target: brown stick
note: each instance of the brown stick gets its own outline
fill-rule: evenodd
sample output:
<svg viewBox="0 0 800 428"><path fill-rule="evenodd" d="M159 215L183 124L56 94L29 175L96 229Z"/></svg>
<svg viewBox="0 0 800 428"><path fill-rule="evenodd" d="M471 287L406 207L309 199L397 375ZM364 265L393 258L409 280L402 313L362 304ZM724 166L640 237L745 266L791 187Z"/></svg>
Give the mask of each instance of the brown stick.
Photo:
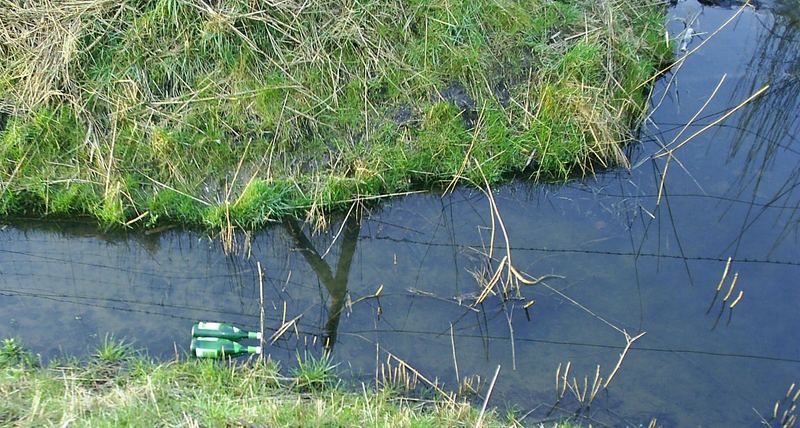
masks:
<svg viewBox="0 0 800 428"><path fill-rule="evenodd" d="M631 337L625 332L627 345L626 346L621 354L619 359L616 365L612 371L609 377L606 381L603 387L607 388L613 379L620 368L624 359L633 343L640 338L646 334L646 332L643 332L634 337Z"/></svg>

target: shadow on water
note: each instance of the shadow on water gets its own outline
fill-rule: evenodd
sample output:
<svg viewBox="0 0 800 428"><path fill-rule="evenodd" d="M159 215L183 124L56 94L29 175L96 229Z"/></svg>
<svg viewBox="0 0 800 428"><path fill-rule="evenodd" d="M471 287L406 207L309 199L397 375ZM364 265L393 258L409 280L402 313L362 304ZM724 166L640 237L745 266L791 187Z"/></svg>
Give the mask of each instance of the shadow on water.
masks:
<svg viewBox="0 0 800 428"><path fill-rule="evenodd" d="M133 340L156 357L169 358L187 347L190 324L201 319L229 321L252 329L259 321L259 262L263 265L268 328L273 331L290 319L299 321L268 348L271 356L291 365L298 350L331 348L341 370L355 379L374 381L376 366L390 352L454 391L465 378L479 374L485 387L498 365L502 367L490 403L517 409L531 422L570 415L597 426L645 425L655 416L661 426L737 426L769 421L774 404L800 376L799 243L798 238L800 101L798 94L798 21L780 10L792 2L762 2L763 8L745 11L732 28L722 31L685 62L670 86L670 76L657 82L652 98L665 100L642 129L641 143L629 149L635 169L611 171L595 178L562 186L541 186L519 182L495 189L496 203L508 230L514 266L534 277L557 274L538 286L522 286L523 297L534 306L492 298L470 307L480 290L474 275L485 270L491 218L488 202L480 192L462 188L444 196L429 194L394 200L363 216L356 210L319 235L290 220L251 237L247 250L227 256L219 242L191 231L169 230L148 234L103 233L81 223L13 223L0 234L0 336L17 336L46 358L91 352L107 332ZM587 408L568 392L554 409L556 370L569 364L578 389L599 371L607 379L627 344L618 330L647 333L631 347L612 384ZM676 160L661 187L665 159L650 156L675 137L705 102L723 73L729 77L704 112L686 131L686 135L703 128L768 82L772 88L762 97L674 153ZM707 7L690 0L677 3L672 13L678 18L691 15L698 33L711 32L735 12L735 8ZM716 291L729 256L733 260L721 291ZM672 35L680 31L685 19L672 21ZM383 286L380 301L371 297Z"/></svg>

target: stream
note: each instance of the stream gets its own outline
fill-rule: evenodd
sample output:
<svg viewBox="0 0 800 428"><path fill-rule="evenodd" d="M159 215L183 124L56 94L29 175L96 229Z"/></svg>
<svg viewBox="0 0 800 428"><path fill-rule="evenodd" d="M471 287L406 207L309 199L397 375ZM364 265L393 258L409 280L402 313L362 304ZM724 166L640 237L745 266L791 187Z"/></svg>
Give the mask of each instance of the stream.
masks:
<svg viewBox="0 0 800 428"><path fill-rule="evenodd" d="M300 223L287 221L253 235L237 234L234 253L226 254L219 240L202 233L172 229L154 233L104 232L82 222L7 221L0 232L0 337L16 337L44 359L92 353L108 334L128 340L154 358L171 359L188 349L190 326L197 320L220 320L257 330L259 325L259 262L262 267L267 336L294 320L266 351L286 369L305 353L318 355L327 344L343 378L374 383L381 364L403 362L451 392L467 378L483 395L500 365L489 405L514 410L529 424L567 417L596 426L647 426L655 417L659 426L776 426L792 400L783 398L792 382L800 382L800 11L798 0L768 1L747 9L714 35L740 8L708 6L689 0L671 6L669 28L672 38L691 26L694 36L685 41L687 58L653 85L651 114L640 129L640 141L626 148L633 165L562 185L541 185L518 181L493 189L509 246L496 223L492 268L508 253L516 270L542 282L518 287L525 300L504 300L492 295L474 306L486 274L493 216L488 198L477 189L459 188L445 195L426 193L390 199L357 215L355 211L331 221L330 228L316 234ZM644 332L629 348L608 387L599 389L590 406L582 396L585 377L590 389L598 369L605 380L612 374L630 338ZM768 89L720 123L694 136L768 84ZM568 363L577 394L555 382ZM720 291L716 291L730 257L729 271ZM773 407L780 399L778 419L772 419Z"/></svg>

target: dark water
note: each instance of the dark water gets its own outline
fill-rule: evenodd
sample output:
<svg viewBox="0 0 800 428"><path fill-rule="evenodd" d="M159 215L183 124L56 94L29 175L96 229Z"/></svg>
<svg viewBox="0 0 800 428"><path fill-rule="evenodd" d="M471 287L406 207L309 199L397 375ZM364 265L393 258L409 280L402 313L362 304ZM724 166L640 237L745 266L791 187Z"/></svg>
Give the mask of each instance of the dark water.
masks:
<svg viewBox="0 0 800 428"><path fill-rule="evenodd" d="M456 386L451 329L461 378L477 373L486 381L501 366L490 404L530 412L527 422L579 413L579 419L597 426L647 425L654 416L662 426L754 426L771 416L773 405L800 376L800 243L798 239L800 212L800 31L797 2L790 0L747 11L688 58L680 69L657 82L652 102L659 105L645 125L641 143L630 148L633 170L608 172L592 180L551 187L516 183L496 190L497 203L510 237L514 267L533 276L563 275L521 290L526 298L536 300L527 317L520 300L503 303L494 296L472 311L453 298L480 291L473 274L486 266L481 252L489 239L490 213L486 197L466 188L447 195L419 195L388 201L358 222L354 215L331 226L330 232L315 235L293 223L238 240L239 255L225 256L219 242L191 232L168 231L158 234L104 234L82 224L13 223L0 232L0 336L17 336L45 357L91 353L106 333L133 341L154 356L168 358L187 345L191 322L202 319L223 320L258 328L258 260L264 265L268 330L302 314L296 326L270 348L271 355L290 365L299 349L319 352L323 336L332 342L341 373L363 380L375 379L376 357L385 362L387 350L451 389ZM601 391L588 411L568 392L554 410L556 367L571 361L570 378L594 377L597 364L607 378L626 342L619 330L647 333L634 344L608 390ZM675 36L688 21L698 35L687 47L692 50L737 10L709 7L687 0L674 7L670 30ZM653 158L663 144L669 144L709 97L724 73L727 77L711 101L678 142L707 125L768 83L771 89L755 101L674 152L659 200L659 186L667 157ZM715 300L715 290L728 257L733 259L726 287ZM725 304L721 301L735 271L739 274L735 292ZM744 297L732 312L728 307L741 289ZM382 298L361 300L383 285ZM506 253L499 235L495 255Z"/></svg>

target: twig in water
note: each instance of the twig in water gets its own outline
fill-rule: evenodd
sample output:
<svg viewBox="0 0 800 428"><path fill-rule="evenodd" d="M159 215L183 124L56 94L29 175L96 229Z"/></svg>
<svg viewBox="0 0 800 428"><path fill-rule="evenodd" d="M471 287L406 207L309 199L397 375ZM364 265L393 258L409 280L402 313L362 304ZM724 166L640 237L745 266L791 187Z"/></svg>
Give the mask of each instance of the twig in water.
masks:
<svg viewBox="0 0 800 428"><path fill-rule="evenodd" d="M575 305L589 314L593 317L599 320L620 333L627 337L628 336L626 332L620 328L601 317L589 309L573 299L556 289L543 282L541 282L542 285L563 298L567 300L571 303Z"/></svg>
<svg viewBox="0 0 800 428"><path fill-rule="evenodd" d="M720 280L716 289L716 292L719 292L722 288L724 282L728 274L732 258L730 257L729 257L725 266L725 268L721 279Z"/></svg>
<svg viewBox="0 0 800 428"><path fill-rule="evenodd" d="M697 131L672 148L668 148L652 157L657 158L669 155L671 157L674 151L685 145L697 136L720 123L745 106L769 89L770 85L766 85L743 101L738 105L719 118Z"/></svg>
<svg viewBox="0 0 800 428"><path fill-rule="evenodd" d="M496 269L495 273L490 281L485 285L483 290L473 306L482 303L492 291L494 287L500 280L504 271L506 271L506 277L503 283L503 297L507 299L510 288L514 288L518 299L522 297L520 287L514 282L518 280L511 258L511 246L509 236L502 217L500 213L494 198L493 192L486 177L483 173L480 163L475 159L473 159L484 183L485 189L478 186L486 196L490 204L492 226L491 229L491 237L489 247L488 259L492 261L495 231L495 219L499 225L505 244L505 255Z"/></svg>
<svg viewBox="0 0 800 428"><path fill-rule="evenodd" d="M503 268L507 261L507 256L504 256L501 260L496 269L494 274L490 280L485 284L482 291L479 296L476 300L475 305L482 303L488 296L490 294L494 293L493 289L495 285L500 279L502 275Z"/></svg>
<svg viewBox="0 0 800 428"><path fill-rule="evenodd" d="M459 301L456 301L437 296L436 294L423 290L411 287L407 289L408 292L413 294L438 300L450 303L455 304L461 307L469 310L476 313L480 313L481 311L471 306L465 305L460 304Z"/></svg>
<svg viewBox="0 0 800 428"><path fill-rule="evenodd" d="M511 311L506 310L506 317L509 331L509 335L511 344L512 368L513 371L516 371L516 358L515 345L514 332L512 323L513 309L514 311L513 304L512 305Z"/></svg>
<svg viewBox="0 0 800 428"><path fill-rule="evenodd" d="M536 302L535 300L530 300L530 301L524 304L523 307L524 310L526 315L527 320L529 321L531 320L529 310Z"/></svg>
<svg viewBox="0 0 800 428"><path fill-rule="evenodd" d="M375 383L376 389L379 385L379 365L382 367L382 364L379 364L379 362L380 348L379 344L376 340L375 345L376 352L375 357Z"/></svg>
<svg viewBox="0 0 800 428"><path fill-rule="evenodd" d="M296 322L303 316L301 314L287 322L284 322L281 326L270 338L270 344L274 344L282 335L292 327L296 325Z"/></svg>
<svg viewBox="0 0 800 428"><path fill-rule="evenodd" d="M350 303L350 307L362 301L369 299L379 299L380 296L383 290L384 286L383 284L380 284L378 288L375 293L369 295L363 296L360 297Z"/></svg>
<svg viewBox="0 0 800 428"><path fill-rule="evenodd" d="M597 365L595 376L592 386L591 392L589 400L589 404L591 404L595 398L599 390L603 383L603 379L600 375L600 365Z"/></svg>
<svg viewBox="0 0 800 428"><path fill-rule="evenodd" d="M559 404L564 397L567 389L569 385L568 378L569 373L571 365L571 361L567 361L563 375L562 376L561 371L562 363L559 363L556 372L556 382L555 389L556 399L551 408L548 412L547 416L551 415L558 407Z"/></svg>
<svg viewBox="0 0 800 428"><path fill-rule="evenodd" d="M494 386L500 371L501 367L502 366L498 365L495 372L492 380L488 389L487 394L483 402L479 417L476 423L476 427L481 427L482 423L488 403L492 393Z"/></svg>
<svg viewBox="0 0 800 428"><path fill-rule="evenodd" d="M661 174L661 178L660 178L658 191L656 203L656 206L659 206L661 201L668 171L670 163L674 156L670 155L665 163L664 168Z"/></svg>
<svg viewBox="0 0 800 428"><path fill-rule="evenodd" d="M620 355L619 360L606 381L603 387L607 389L609 385L615 376L621 366L624 359L634 342L646 334L646 332L642 332L634 337L632 337L625 332L625 337L627 343L623 351Z"/></svg>
<svg viewBox="0 0 800 428"><path fill-rule="evenodd" d="M353 210L356 206L356 203L352 203L350 207L337 232L334 236L330 244L320 257L320 259L324 259L324 258L330 251L340 235L347 224L348 218L352 214Z"/></svg>
<svg viewBox="0 0 800 428"><path fill-rule="evenodd" d="M672 151L667 148L672 145L673 145L694 122L706 108L716 95L728 75L724 73L720 80L710 95L704 103L676 135L669 144L661 150L668 150L669 155L665 164L661 179L659 185L658 195L656 203L656 206L660 205L666 180L668 169L671 161L674 157Z"/></svg>
<svg viewBox="0 0 800 428"><path fill-rule="evenodd" d="M723 299L723 302L727 302L733 292L734 289L738 278L738 273L739 272L735 273L729 289L727 293Z"/></svg>
<svg viewBox="0 0 800 428"><path fill-rule="evenodd" d="M450 333L452 353L453 357L456 380L459 385L461 384L460 380L459 373L457 358L455 342L454 337L454 332L453 325L454 324L450 323Z"/></svg>
<svg viewBox="0 0 800 428"><path fill-rule="evenodd" d="M565 279L566 277L559 275L553 274L549 274L543 275L537 278L530 280L524 277L516 268L512 267L512 272L519 281L526 285L535 285L545 280L550 279Z"/></svg>
<svg viewBox="0 0 800 428"><path fill-rule="evenodd" d="M564 373L562 377L563 381L562 384L563 384L561 392L559 396L559 400L563 398L565 394L568 384L568 376L570 371L571 365L571 361L568 361L568 362L565 368Z"/></svg>
<svg viewBox="0 0 800 428"><path fill-rule="evenodd" d="M257 261L257 267L259 279L259 298L260 320L260 344L262 352L259 356L260 359L263 359L264 352L263 351L265 343L265 321L264 298L264 276L262 267L260 261Z"/></svg>
<svg viewBox="0 0 800 428"><path fill-rule="evenodd" d="M557 402L560 400L561 396L559 393L560 375L561 368L562 364L560 362L559 364L556 371L555 379L555 383L556 401Z"/></svg>

